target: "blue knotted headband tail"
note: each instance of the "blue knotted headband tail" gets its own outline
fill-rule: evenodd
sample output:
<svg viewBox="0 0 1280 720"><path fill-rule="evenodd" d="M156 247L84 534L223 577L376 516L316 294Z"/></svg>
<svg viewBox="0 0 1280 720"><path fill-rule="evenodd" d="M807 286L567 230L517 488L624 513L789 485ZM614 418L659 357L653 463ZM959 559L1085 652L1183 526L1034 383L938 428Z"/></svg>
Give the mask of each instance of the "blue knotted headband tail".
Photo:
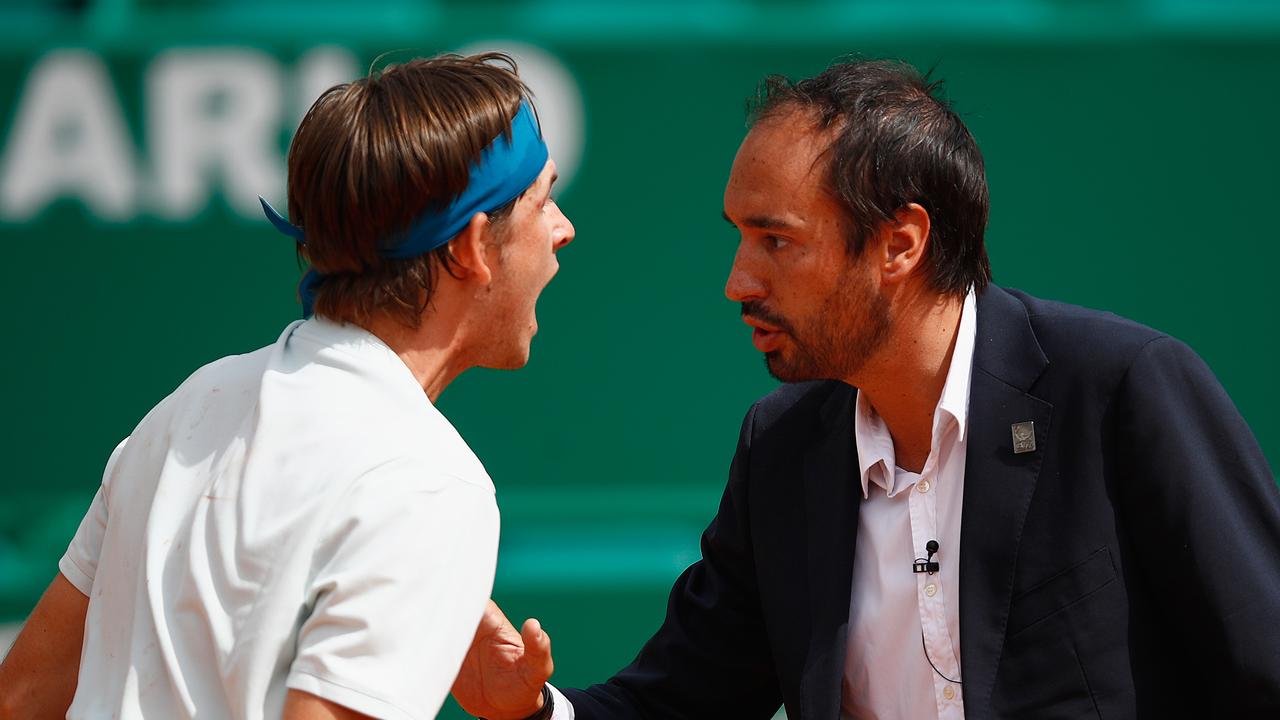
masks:
<svg viewBox="0 0 1280 720"><path fill-rule="evenodd" d="M281 214L263 197L259 194L258 198L267 218L276 229L280 232L295 239L299 244L305 244L303 232L301 228L291 223Z"/></svg>

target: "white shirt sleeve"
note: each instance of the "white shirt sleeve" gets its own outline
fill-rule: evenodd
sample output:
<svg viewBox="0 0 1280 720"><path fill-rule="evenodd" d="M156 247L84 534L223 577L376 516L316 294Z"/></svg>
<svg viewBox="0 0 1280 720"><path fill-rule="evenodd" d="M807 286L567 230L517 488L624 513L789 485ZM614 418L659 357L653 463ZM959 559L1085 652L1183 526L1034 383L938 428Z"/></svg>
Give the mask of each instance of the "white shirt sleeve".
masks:
<svg viewBox="0 0 1280 720"><path fill-rule="evenodd" d="M434 718L450 690L491 593L496 563L499 519L492 488L436 474L418 464L404 461L387 464L363 476L340 502L317 553L310 594L315 604L301 626L287 687L303 690L356 711L380 718Z"/></svg>
<svg viewBox="0 0 1280 720"><path fill-rule="evenodd" d="M574 720L575 716L575 711L570 701L553 685L547 683L549 689L553 698L554 707L550 720Z"/></svg>
<svg viewBox="0 0 1280 720"><path fill-rule="evenodd" d="M61 574L79 591L86 596L90 594L97 567L108 518L107 491L110 479L117 461L127 441L127 437L117 445L109 458L98 490L76 533L58 564Z"/></svg>

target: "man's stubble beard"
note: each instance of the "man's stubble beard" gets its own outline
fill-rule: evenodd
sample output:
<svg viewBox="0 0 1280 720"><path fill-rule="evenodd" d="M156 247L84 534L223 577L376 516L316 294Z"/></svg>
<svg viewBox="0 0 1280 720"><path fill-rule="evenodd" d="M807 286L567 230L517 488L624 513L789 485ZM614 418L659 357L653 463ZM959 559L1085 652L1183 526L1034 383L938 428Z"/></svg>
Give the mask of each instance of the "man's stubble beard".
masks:
<svg viewBox="0 0 1280 720"><path fill-rule="evenodd" d="M865 276L851 268L835 291L825 298L817 312L803 322L793 324L787 330L793 346L787 351L775 350L765 354L766 368L775 379L786 383L825 379L844 380L856 374L884 343L892 326L888 301Z"/></svg>

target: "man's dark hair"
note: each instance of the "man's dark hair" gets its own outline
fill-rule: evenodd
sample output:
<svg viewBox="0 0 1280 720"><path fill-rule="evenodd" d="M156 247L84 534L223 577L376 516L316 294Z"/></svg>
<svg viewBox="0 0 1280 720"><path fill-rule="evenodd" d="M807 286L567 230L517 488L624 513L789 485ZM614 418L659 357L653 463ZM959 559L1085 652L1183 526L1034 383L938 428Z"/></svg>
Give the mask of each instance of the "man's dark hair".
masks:
<svg viewBox="0 0 1280 720"><path fill-rule="evenodd" d="M944 294L963 295L971 285L979 292L990 282L990 267L984 243L989 204L983 159L974 139L948 102L937 96L942 82L932 81L907 64L891 61L850 60L836 63L815 77L795 82L779 75L765 78L748 106L749 124L801 110L814 116L820 129L832 129L836 134L827 153L827 189L847 211L855 232L848 238L850 255L857 258L874 229L908 203L917 203L927 210L932 224L923 263L929 287Z"/></svg>
<svg viewBox="0 0 1280 720"><path fill-rule="evenodd" d="M332 87L314 103L295 134L288 157L288 200L291 220L305 230L306 244L299 252L323 277L314 291L314 314L336 321L364 324L376 313L387 313L409 327L417 327L433 293L439 268L453 273L453 258L446 244L422 256L394 260L381 254L429 207L445 205L468 186L470 168L496 136L510 134L512 120L529 94L510 57L496 52L467 57L445 55L394 65L360 80ZM512 202L488 215L496 223L509 213Z"/></svg>

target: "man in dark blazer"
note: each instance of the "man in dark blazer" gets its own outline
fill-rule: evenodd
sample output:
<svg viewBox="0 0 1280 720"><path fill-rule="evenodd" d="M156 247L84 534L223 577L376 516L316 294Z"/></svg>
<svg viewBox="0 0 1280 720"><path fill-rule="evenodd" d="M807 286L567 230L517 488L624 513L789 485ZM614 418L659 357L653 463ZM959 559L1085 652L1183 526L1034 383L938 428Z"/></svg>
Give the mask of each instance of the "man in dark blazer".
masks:
<svg viewBox="0 0 1280 720"><path fill-rule="evenodd" d="M521 638L492 605L454 692L465 708L487 718L768 718L783 704L791 720L854 718L1280 718L1280 491L1251 432L1205 363L1176 339L1112 315L1055 303L991 285L983 238L988 207L981 155L961 122L910 67L854 61L799 83L769 79L725 191L725 216L743 236L725 294L738 303L772 374L788 383L756 404L745 420L722 504L702 541L703 557L676 580L664 624L630 665L604 684L561 693L544 684L550 670L549 640L533 623ZM908 522L910 534L894 535L893 522ZM889 461L868 468L873 449ZM891 444L875 450L876 427Z"/></svg>

